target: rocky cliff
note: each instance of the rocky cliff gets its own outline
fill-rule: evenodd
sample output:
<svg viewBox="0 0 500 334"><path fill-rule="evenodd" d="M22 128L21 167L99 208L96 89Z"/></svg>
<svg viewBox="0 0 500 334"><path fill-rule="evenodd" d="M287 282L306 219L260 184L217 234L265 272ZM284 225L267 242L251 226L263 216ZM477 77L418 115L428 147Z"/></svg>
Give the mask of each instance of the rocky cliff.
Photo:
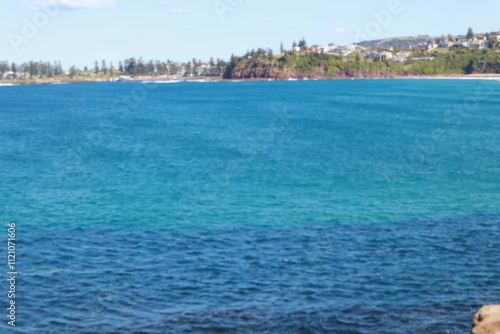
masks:
<svg viewBox="0 0 500 334"><path fill-rule="evenodd" d="M226 79L273 79L277 80L296 79L336 79L359 78L389 78L420 75L420 73L416 72L410 72L386 68L369 71L361 70L357 70L335 67L336 68L320 67L313 68L313 71L297 71L285 66L281 67L274 63L259 62L248 66L243 66L247 64L239 64L227 68L223 78Z"/></svg>

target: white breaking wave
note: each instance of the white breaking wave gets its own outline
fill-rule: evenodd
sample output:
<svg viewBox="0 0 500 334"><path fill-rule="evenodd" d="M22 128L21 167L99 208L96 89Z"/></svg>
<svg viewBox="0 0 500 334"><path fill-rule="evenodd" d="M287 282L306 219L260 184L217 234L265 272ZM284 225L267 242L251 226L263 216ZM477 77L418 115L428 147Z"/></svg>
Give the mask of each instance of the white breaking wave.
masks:
<svg viewBox="0 0 500 334"><path fill-rule="evenodd" d="M183 81L179 80L159 80L157 81L142 81L142 83L147 84L151 83L164 84L179 83Z"/></svg>

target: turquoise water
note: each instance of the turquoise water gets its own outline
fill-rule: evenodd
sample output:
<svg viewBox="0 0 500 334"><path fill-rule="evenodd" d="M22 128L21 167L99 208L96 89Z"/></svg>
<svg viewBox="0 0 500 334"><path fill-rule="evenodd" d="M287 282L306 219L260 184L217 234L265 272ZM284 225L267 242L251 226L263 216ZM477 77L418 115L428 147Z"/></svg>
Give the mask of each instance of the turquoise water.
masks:
<svg viewBox="0 0 500 334"><path fill-rule="evenodd" d="M473 80L351 80L343 81L204 83L153 84L149 83L101 83L0 87L0 190L0 220L18 222L19 264L18 331L24 333L123 333L467 333L473 312L482 304L500 302L499 274L500 172L500 82Z"/></svg>

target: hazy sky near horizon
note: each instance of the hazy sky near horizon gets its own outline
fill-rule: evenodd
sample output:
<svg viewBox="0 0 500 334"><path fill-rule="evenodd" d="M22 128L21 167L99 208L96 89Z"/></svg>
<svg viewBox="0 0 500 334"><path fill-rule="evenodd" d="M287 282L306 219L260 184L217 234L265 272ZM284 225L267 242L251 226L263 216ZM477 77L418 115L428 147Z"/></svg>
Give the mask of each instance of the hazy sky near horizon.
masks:
<svg viewBox="0 0 500 334"><path fill-rule="evenodd" d="M469 26L476 32L499 31L500 27L498 20L500 0L479 0L475 2L416 0L364 0L344 1L332 0L284 1L262 0L2 0L0 4L0 60L20 62L31 60L61 60L64 67L77 66L93 66L95 60L107 59L117 65L118 61L131 57L142 57L146 59L185 61L195 58L206 61L210 57L228 59L231 54L241 54L252 48L271 48L278 53L281 40L288 49L294 40L305 38L309 44L346 44L366 39L376 39L399 36L465 34Z"/></svg>

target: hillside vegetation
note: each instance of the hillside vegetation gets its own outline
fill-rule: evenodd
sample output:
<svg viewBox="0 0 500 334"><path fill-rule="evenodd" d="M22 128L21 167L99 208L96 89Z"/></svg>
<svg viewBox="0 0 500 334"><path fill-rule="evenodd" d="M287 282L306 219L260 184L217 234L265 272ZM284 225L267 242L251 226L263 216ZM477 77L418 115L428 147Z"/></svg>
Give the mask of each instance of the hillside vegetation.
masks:
<svg viewBox="0 0 500 334"><path fill-rule="evenodd" d="M387 77L417 75L460 74L489 73L500 73L500 53L493 50L459 49L455 50L440 50L432 52L433 60L414 60L410 57L408 62L403 64L391 60L381 61L368 59L357 54L353 54L346 57L312 52L301 52L297 53L287 52L275 57L270 50L259 49L256 51L252 51L241 57L232 57L230 62L224 74L224 79L262 79L313 78L380 77ZM427 54L416 51L415 56Z"/></svg>

